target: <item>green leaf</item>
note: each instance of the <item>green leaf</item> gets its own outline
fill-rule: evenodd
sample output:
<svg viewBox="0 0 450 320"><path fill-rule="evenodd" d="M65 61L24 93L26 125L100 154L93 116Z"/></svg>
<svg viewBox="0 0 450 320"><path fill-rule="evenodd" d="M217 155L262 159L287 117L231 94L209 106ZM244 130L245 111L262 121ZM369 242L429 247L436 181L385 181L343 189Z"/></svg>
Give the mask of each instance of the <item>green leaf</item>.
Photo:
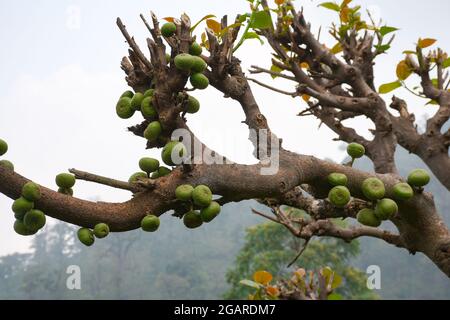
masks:
<svg viewBox="0 0 450 320"><path fill-rule="evenodd" d="M384 84L379 87L379 93L382 94L386 94L402 86L402 84L397 79L397 81L389 83Z"/></svg>
<svg viewBox="0 0 450 320"><path fill-rule="evenodd" d="M324 278L325 278L326 284L330 286L332 290L336 289L342 282L342 277L341 277L329 267L326 267L321 270L321 273Z"/></svg>
<svg viewBox="0 0 450 320"><path fill-rule="evenodd" d="M425 104L427 105L438 105L438 102L434 100L430 100L430 101Z"/></svg>
<svg viewBox="0 0 450 320"><path fill-rule="evenodd" d="M342 295L335 293L333 293L328 296L328 300L343 300L343 299Z"/></svg>
<svg viewBox="0 0 450 320"><path fill-rule="evenodd" d="M257 33L253 32L248 32L244 34L243 38L246 39L256 39L260 41L261 45L265 44L264 43L264 42Z"/></svg>
<svg viewBox="0 0 450 320"><path fill-rule="evenodd" d="M245 279L246 280L241 280L239 283L242 285L254 288L255 289L259 289L263 286L262 285L251 280Z"/></svg>
<svg viewBox="0 0 450 320"><path fill-rule="evenodd" d="M438 86L438 79L436 78L432 79L431 81L433 85L433 86L437 88Z"/></svg>
<svg viewBox="0 0 450 320"><path fill-rule="evenodd" d="M444 59L442 66L443 68L447 68L450 67L450 58L449 58L445 60Z"/></svg>
<svg viewBox="0 0 450 320"><path fill-rule="evenodd" d="M384 36L388 34L396 31L399 30L398 28L386 26L384 26L380 28L380 33L383 37Z"/></svg>
<svg viewBox="0 0 450 320"><path fill-rule="evenodd" d="M384 44L386 45L376 45L375 47L379 52L383 53L390 49L392 47L388 44Z"/></svg>
<svg viewBox="0 0 450 320"><path fill-rule="evenodd" d="M324 2L326 3L322 3L317 6L322 7L338 12L340 12L341 9L339 5L333 2Z"/></svg>
<svg viewBox="0 0 450 320"><path fill-rule="evenodd" d="M209 15L204 16L202 19L201 19L193 26L192 26L190 30L191 32L194 31L197 26L202 22L207 19L214 18L217 16L211 14Z"/></svg>
<svg viewBox="0 0 450 320"><path fill-rule="evenodd" d="M414 51L410 50L407 50L403 51L403 54L411 54L415 55L418 54Z"/></svg>
<svg viewBox="0 0 450 320"><path fill-rule="evenodd" d="M273 27L271 15L268 11L254 11L251 18L251 23L250 27L256 29L265 29Z"/></svg>
<svg viewBox="0 0 450 320"><path fill-rule="evenodd" d="M283 70L279 67L275 65L272 65L270 69L270 70L274 72L281 73L282 71ZM270 76L274 79L278 77L276 75L272 75Z"/></svg>

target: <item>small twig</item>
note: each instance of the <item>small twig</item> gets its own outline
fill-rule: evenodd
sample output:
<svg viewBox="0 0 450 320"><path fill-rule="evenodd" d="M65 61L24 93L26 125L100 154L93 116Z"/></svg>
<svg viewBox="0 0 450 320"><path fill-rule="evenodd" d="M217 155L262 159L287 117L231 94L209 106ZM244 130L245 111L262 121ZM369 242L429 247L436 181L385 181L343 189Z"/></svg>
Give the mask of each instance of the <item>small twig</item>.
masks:
<svg viewBox="0 0 450 320"><path fill-rule="evenodd" d="M280 221L263 213L252 208L252 212L255 214L272 221L276 223L280 224Z"/></svg>
<svg viewBox="0 0 450 320"><path fill-rule="evenodd" d="M298 260L304 252L306 249L310 241L310 239L306 239L306 240L303 246L299 252L296 256L287 266L287 268L289 268L298 261Z"/></svg>
<svg viewBox="0 0 450 320"><path fill-rule="evenodd" d="M270 75L286 79L293 81L297 81L295 77L286 75L281 73L266 69L253 65L250 67L253 68L249 70L251 74L265 73L270 74Z"/></svg>
<svg viewBox="0 0 450 320"><path fill-rule="evenodd" d="M255 79L251 78L245 78L249 81L251 81L265 88L276 92L282 94L287 95L293 97L297 97L299 93L295 92L289 92L279 89L273 87L269 85L263 83Z"/></svg>

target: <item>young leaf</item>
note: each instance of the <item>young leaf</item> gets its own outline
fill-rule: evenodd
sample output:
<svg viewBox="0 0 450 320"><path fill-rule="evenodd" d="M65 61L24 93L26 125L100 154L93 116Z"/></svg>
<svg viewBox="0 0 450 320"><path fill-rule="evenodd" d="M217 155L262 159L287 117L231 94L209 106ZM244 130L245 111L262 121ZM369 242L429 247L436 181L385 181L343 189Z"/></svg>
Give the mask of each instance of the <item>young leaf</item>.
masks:
<svg viewBox="0 0 450 320"><path fill-rule="evenodd" d="M281 5L286 1L284 0L275 0L275 2L277 5Z"/></svg>
<svg viewBox="0 0 450 320"><path fill-rule="evenodd" d="M273 27L271 15L268 11L254 11L251 18L251 23L250 27L256 29L265 29Z"/></svg>
<svg viewBox="0 0 450 320"><path fill-rule="evenodd" d="M166 17L162 19L165 20L168 22L174 22L175 18L173 17Z"/></svg>
<svg viewBox="0 0 450 320"><path fill-rule="evenodd" d="M430 101L425 104L427 105L438 105L438 102L434 100L430 100Z"/></svg>
<svg viewBox="0 0 450 320"><path fill-rule="evenodd" d="M215 15L209 14L211 15L207 15L205 16L201 19L193 26L192 26L190 30L191 32L194 31L197 26L205 20L208 19L217 17Z"/></svg>
<svg viewBox="0 0 450 320"><path fill-rule="evenodd" d="M414 51L410 50L407 50L403 51L403 54L411 54L415 55L418 54Z"/></svg>
<svg viewBox="0 0 450 320"><path fill-rule="evenodd" d="M390 83L384 84L379 87L379 93L382 94L386 94L402 86L401 82L397 80L397 81Z"/></svg>
<svg viewBox="0 0 450 320"><path fill-rule="evenodd" d="M263 285L267 285L273 278L273 277L269 272L265 271L256 271L253 276L253 280L258 283Z"/></svg>
<svg viewBox="0 0 450 320"><path fill-rule="evenodd" d="M333 293L328 296L328 300L343 300L343 299L342 295L341 295L337 293Z"/></svg>
<svg viewBox="0 0 450 320"><path fill-rule="evenodd" d="M278 288L271 286L267 287L266 290L267 294L273 297L277 297L280 293L278 289Z"/></svg>
<svg viewBox="0 0 450 320"><path fill-rule="evenodd" d="M351 0L343 0L343 2L342 2L340 7L343 8L348 6L348 4L349 4L353 1Z"/></svg>
<svg viewBox="0 0 450 320"><path fill-rule="evenodd" d="M206 22L207 25L215 34L219 34L221 30L221 24L215 20L211 19L207 19Z"/></svg>
<svg viewBox="0 0 450 320"><path fill-rule="evenodd" d="M245 38L243 39L256 39L260 41L261 45L265 44L264 43L264 42L257 33L253 32L248 32L246 33L245 33L243 37Z"/></svg>
<svg viewBox="0 0 450 320"><path fill-rule="evenodd" d="M390 33L394 32L398 30L398 28L386 26L384 26L380 28L380 33L383 37L384 36Z"/></svg>
<svg viewBox="0 0 450 320"><path fill-rule="evenodd" d="M444 59L442 66L443 68L447 68L450 67L450 58L449 58L445 60Z"/></svg>
<svg viewBox="0 0 450 320"><path fill-rule="evenodd" d="M388 44L383 44L385 45L376 45L375 47L380 53L384 53L392 47Z"/></svg>
<svg viewBox="0 0 450 320"><path fill-rule="evenodd" d="M282 69L279 67L275 65L272 65L270 69L271 71L279 73L282 72ZM277 78L277 75L272 75L270 76L274 79Z"/></svg>
<svg viewBox="0 0 450 320"><path fill-rule="evenodd" d="M337 43L337 44L333 46L334 47L330 49L330 52L334 54L336 54L343 51L343 49L340 43Z"/></svg>
<svg viewBox="0 0 450 320"><path fill-rule="evenodd" d="M338 12L340 12L340 8L341 9L339 5L333 2L325 2L323 3L322 3L317 6L322 7Z"/></svg>
<svg viewBox="0 0 450 320"><path fill-rule="evenodd" d="M426 38L424 39L419 39L418 46L418 47L422 49L432 46L437 41L436 39Z"/></svg>
<svg viewBox="0 0 450 320"><path fill-rule="evenodd" d="M397 77L401 80L405 80L412 74L412 70L411 69L405 60L401 60L397 66L396 71Z"/></svg>
<svg viewBox="0 0 450 320"><path fill-rule="evenodd" d="M239 283L245 286L247 286L255 289L259 289L261 288L261 284L255 282L250 280L244 279L246 280L241 280Z"/></svg>

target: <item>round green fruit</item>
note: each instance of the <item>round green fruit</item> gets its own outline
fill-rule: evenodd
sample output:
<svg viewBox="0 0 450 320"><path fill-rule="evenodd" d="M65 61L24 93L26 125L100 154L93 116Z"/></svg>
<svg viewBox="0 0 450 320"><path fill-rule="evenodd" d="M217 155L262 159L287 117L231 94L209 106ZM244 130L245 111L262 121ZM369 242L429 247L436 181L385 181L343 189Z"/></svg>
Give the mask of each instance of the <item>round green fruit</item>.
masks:
<svg viewBox="0 0 450 320"><path fill-rule="evenodd" d="M199 111L200 107L200 102L195 98L191 96L188 96L188 98L186 108L186 112L192 114L196 113Z"/></svg>
<svg viewBox="0 0 450 320"><path fill-rule="evenodd" d="M187 201L191 200L192 194L192 193L194 189L191 185L185 184L183 185L181 185L176 188L175 193L177 199L183 201Z"/></svg>
<svg viewBox="0 0 450 320"><path fill-rule="evenodd" d="M58 191L58 193L64 194L69 196L73 196L74 193L72 188L67 188L69 189L63 188L59 188Z"/></svg>
<svg viewBox="0 0 450 320"><path fill-rule="evenodd" d="M141 221L141 227L143 231L148 232L156 232L160 225L160 218L154 215L146 215Z"/></svg>
<svg viewBox="0 0 450 320"><path fill-rule="evenodd" d="M220 205L217 202L213 201L212 201L208 207L204 208L200 211L200 215L203 222L208 223L210 222L220 213L221 209Z"/></svg>
<svg viewBox="0 0 450 320"><path fill-rule="evenodd" d="M12 171L14 171L14 166L12 162L7 160L0 160L0 166L4 166L3 167L8 169Z"/></svg>
<svg viewBox="0 0 450 320"><path fill-rule="evenodd" d="M328 176L328 182L333 186L346 186L348 182L348 179L346 175L345 174L337 173L333 173Z"/></svg>
<svg viewBox="0 0 450 320"><path fill-rule="evenodd" d="M423 187L427 185L430 181L430 176L426 170L420 169L416 169L411 172L408 177L408 184L409 184L414 187Z"/></svg>
<svg viewBox="0 0 450 320"><path fill-rule="evenodd" d="M371 227L378 227L381 225L381 221L376 217L374 210L370 209L362 209L357 215L357 219L360 224Z"/></svg>
<svg viewBox="0 0 450 320"><path fill-rule="evenodd" d="M125 97L121 98L120 98L116 106L116 112L119 117L123 119L127 119L131 118L134 114L135 110L131 107L131 98Z"/></svg>
<svg viewBox="0 0 450 320"><path fill-rule="evenodd" d="M71 174L67 173L61 173L56 176L55 181L58 187L67 189L71 188L75 185L76 181L75 176Z"/></svg>
<svg viewBox="0 0 450 320"><path fill-rule="evenodd" d="M351 198L351 194L349 190L344 186L339 186L335 187L329 192L328 197L329 201L335 206L339 208L343 208L344 207L350 202Z"/></svg>
<svg viewBox="0 0 450 320"><path fill-rule="evenodd" d="M168 143L167 143L163 149L161 155L162 159L165 164L169 166L174 166L179 165L183 162L182 161L187 154L187 150L183 143L176 141L172 141Z"/></svg>
<svg viewBox="0 0 450 320"><path fill-rule="evenodd" d="M30 236L35 234L38 230L31 230L25 226L25 224L20 220L16 220L14 224L14 231L18 234L24 236Z"/></svg>
<svg viewBox="0 0 450 320"><path fill-rule="evenodd" d="M159 170L155 172L151 175L152 180L153 179L155 179L169 175L171 172L171 170L165 167L161 167L157 169Z"/></svg>
<svg viewBox="0 0 450 320"><path fill-rule="evenodd" d="M104 223L100 223L95 225L93 232L95 236L96 237L100 239L104 238L109 235L110 230L108 225Z"/></svg>
<svg viewBox="0 0 450 320"><path fill-rule="evenodd" d="M172 37L175 33L177 29L176 25L172 22L168 22L163 25L162 24L161 30L161 34L165 37Z"/></svg>
<svg viewBox="0 0 450 320"><path fill-rule="evenodd" d="M378 202L375 208L375 214L378 219L383 221L391 219L393 217L397 214L398 210L398 206L396 202L390 199L383 199L379 201Z"/></svg>
<svg viewBox="0 0 450 320"><path fill-rule="evenodd" d="M192 67L195 62L194 58L190 54L182 53L183 54L179 54L174 58L174 62L177 69L184 71L190 71Z"/></svg>
<svg viewBox="0 0 450 320"><path fill-rule="evenodd" d="M151 97L153 97L154 93L155 90L153 89L148 89L148 90L144 92L144 98Z"/></svg>
<svg viewBox="0 0 450 320"><path fill-rule="evenodd" d="M190 211L183 216L183 222L186 227L190 229L194 229L200 227L203 223L202 219L199 212L197 211Z"/></svg>
<svg viewBox="0 0 450 320"><path fill-rule="evenodd" d="M78 230L77 235L80 242L87 246L91 246L94 244L95 240L94 234L90 229L84 228L82 228Z"/></svg>
<svg viewBox="0 0 450 320"><path fill-rule="evenodd" d="M199 73L203 72L207 68L207 64L201 57L193 56L192 58L194 62L191 68L192 73Z"/></svg>
<svg viewBox="0 0 450 320"><path fill-rule="evenodd" d="M190 47L189 50L189 54L193 55L194 56L200 56L202 52L202 48L201 45L196 42L193 42Z"/></svg>
<svg viewBox="0 0 450 320"><path fill-rule="evenodd" d="M212 193L209 187L204 185L200 185L195 187L192 193L192 197L194 204L200 207L207 207L211 204L212 200Z"/></svg>
<svg viewBox="0 0 450 320"><path fill-rule="evenodd" d="M3 156L8 150L8 145L5 140L0 139L0 156Z"/></svg>
<svg viewBox="0 0 450 320"><path fill-rule="evenodd" d="M381 199L385 196L385 188L384 184L380 179L376 178L368 178L363 182L362 187L362 191L365 197L370 200L373 201Z"/></svg>
<svg viewBox="0 0 450 320"><path fill-rule="evenodd" d="M21 197L19 198L13 202L12 209L12 211L20 217L24 218L23 217L26 213L34 208L34 203L28 200L23 197Z"/></svg>
<svg viewBox="0 0 450 320"><path fill-rule="evenodd" d="M135 183L140 179L147 179L148 177L147 173L143 172L137 172L130 176L130 177L128 181L130 183Z"/></svg>
<svg viewBox="0 0 450 320"><path fill-rule="evenodd" d="M143 117L147 118L152 119L157 117L157 113L152 103L152 96L150 96L144 98L141 103L141 112L143 116Z"/></svg>
<svg viewBox="0 0 450 320"><path fill-rule="evenodd" d="M45 225L46 221L46 217L44 213L42 211L38 210L31 210L26 213L24 217L23 222L28 229L33 230L38 230L42 229Z"/></svg>
<svg viewBox="0 0 450 320"><path fill-rule="evenodd" d="M143 99L144 101L144 95L141 93L139 92L135 94L131 100L131 108L136 111L137 111L141 110L141 106Z"/></svg>
<svg viewBox="0 0 450 320"><path fill-rule="evenodd" d="M148 174L152 173L158 170L158 169L160 165L159 161L156 159L146 157L141 159L140 158L139 165L140 169Z"/></svg>
<svg viewBox="0 0 450 320"><path fill-rule="evenodd" d="M348 155L354 159L358 159L364 156L366 151L365 150L364 146L360 145L362 144L354 143L350 143L347 148L347 153L350 154Z"/></svg>
<svg viewBox="0 0 450 320"><path fill-rule="evenodd" d="M124 92L120 97L121 98L125 97L127 98L131 98L129 99L133 98L134 94L132 91L128 90Z"/></svg>
<svg viewBox="0 0 450 320"><path fill-rule="evenodd" d="M201 73L195 73L191 75L190 80L191 85L195 88L198 89L202 90L207 88L209 85L209 81L207 77Z"/></svg>
<svg viewBox="0 0 450 320"><path fill-rule="evenodd" d="M26 199L30 201L36 201L40 199L41 197L41 193L40 188L36 183L32 182L27 182L22 188L22 196Z"/></svg>
<svg viewBox="0 0 450 320"><path fill-rule="evenodd" d="M410 199L413 198L414 194L414 191L409 184L405 183L399 183L394 186L393 191L394 198L398 200L403 200L405 201Z"/></svg>
<svg viewBox="0 0 450 320"><path fill-rule="evenodd" d="M162 132L162 127L159 121L152 121L147 127L144 132L144 136L147 140L151 141L155 141L159 137Z"/></svg>

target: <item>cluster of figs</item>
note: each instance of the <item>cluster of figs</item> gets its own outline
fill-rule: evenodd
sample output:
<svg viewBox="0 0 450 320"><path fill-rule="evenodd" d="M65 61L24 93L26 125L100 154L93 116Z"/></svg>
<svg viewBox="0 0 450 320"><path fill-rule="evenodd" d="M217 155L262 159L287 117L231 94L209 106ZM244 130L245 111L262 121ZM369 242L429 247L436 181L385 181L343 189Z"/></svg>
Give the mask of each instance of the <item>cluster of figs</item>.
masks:
<svg viewBox="0 0 450 320"><path fill-rule="evenodd" d="M382 180L375 177L366 178L361 185L361 189L362 193L372 206L361 210L357 215L358 222L365 226L374 227L379 227L383 221L391 220L398 212L398 201L407 201L414 197L415 192L421 192L426 185L430 182L430 177L427 171L420 169L415 169L408 175L407 182L402 182L394 185L390 193L394 199L386 198L386 187ZM328 195L328 200L335 206L339 208L344 208L351 200L351 193L347 187L348 179L346 175L341 173L331 173L328 177L328 183L333 186ZM347 152L352 159L352 163L357 159L363 157L365 153L365 147L356 143L348 144Z"/></svg>

